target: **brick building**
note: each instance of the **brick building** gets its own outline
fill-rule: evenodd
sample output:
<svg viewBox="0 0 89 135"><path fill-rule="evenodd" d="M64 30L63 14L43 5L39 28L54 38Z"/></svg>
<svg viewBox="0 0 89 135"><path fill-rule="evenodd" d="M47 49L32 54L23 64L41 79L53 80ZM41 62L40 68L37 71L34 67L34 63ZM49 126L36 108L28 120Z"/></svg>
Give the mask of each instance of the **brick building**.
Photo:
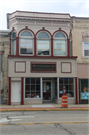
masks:
<svg viewBox="0 0 89 135"><path fill-rule="evenodd" d="M8 57L10 50L10 30L0 30L0 92L2 92L3 98L3 103L5 103L6 105L8 98Z"/></svg>

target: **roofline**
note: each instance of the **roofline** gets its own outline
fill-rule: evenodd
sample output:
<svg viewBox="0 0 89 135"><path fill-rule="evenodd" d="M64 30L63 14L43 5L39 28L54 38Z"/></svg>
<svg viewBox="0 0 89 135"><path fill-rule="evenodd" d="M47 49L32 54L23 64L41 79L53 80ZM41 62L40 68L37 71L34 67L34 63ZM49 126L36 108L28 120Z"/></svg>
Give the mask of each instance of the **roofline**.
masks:
<svg viewBox="0 0 89 135"><path fill-rule="evenodd" d="M21 12L28 13L34 13L47 14L51 14L64 15L69 15L71 17L69 13L64 14L66 13L54 13L50 12L52 13L42 12L36 12L26 11L22 11L16 10L15 12L11 13L6 13L10 15L11 15L17 12Z"/></svg>
<svg viewBox="0 0 89 135"><path fill-rule="evenodd" d="M8 35L10 32L10 30L0 30L0 35Z"/></svg>
<svg viewBox="0 0 89 135"><path fill-rule="evenodd" d="M80 19L89 19L89 17L81 17L71 16L71 18Z"/></svg>

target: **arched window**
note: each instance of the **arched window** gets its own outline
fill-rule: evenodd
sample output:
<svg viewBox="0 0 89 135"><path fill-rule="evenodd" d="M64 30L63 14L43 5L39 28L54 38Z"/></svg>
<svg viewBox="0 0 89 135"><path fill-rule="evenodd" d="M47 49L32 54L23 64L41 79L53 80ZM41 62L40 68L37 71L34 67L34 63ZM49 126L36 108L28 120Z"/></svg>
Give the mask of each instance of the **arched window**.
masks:
<svg viewBox="0 0 89 135"><path fill-rule="evenodd" d="M37 55L50 55L50 39L49 35L45 32L40 32L37 37Z"/></svg>
<svg viewBox="0 0 89 135"><path fill-rule="evenodd" d="M11 53L12 55L16 55L16 32L13 31L11 37Z"/></svg>
<svg viewBox="0 0 89 135"><path fill-rule="evenodd" d="M30 54L28 55L33 54L33 36L29 31L25 31L21 33L20 38L20 54Z"/></svg>
<svg viewBox="0 0 89 135"><path fill-rule="evenodd" d="M67 55L66 46L66 37L63 33L59 33L59 32L55 34L54 37L54 56L66 56Z"/></svg>

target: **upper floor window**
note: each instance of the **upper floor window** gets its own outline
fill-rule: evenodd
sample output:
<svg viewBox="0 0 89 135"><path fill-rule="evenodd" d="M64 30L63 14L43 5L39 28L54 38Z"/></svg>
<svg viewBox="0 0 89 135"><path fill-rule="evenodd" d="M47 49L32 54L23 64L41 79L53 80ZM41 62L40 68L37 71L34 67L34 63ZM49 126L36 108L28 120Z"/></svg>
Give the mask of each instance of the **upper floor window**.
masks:
<svg viewBox="0 0 89 135"><path fill-rule="evenodd" d="M37 37L37 55L50 55L50 39L49 35L45 32L40 32Z"/></svg>
<svg viewBox="0 0 89 135"><path fill-rule="evenodd" d="M67 51L66 46L66 38L64 34L62 33L56 33L54 36L54 56L66 56L67 55L66 51L67 53L66 49Z"/></svg>
<svg viewBox="0 0 89 135"><path fill-rule="evenodd" d="M33 52L33 36L29 31L25 31L21 33L20 38L20 54L29 54L30 55L31 54L32 56Z"/></svg>
<svg viewBox="0 0 89 135"><path fill-rule="evenodd" d="M89 42L83 42L83 56L85 57L89 57Z"/></svg>
<svg viewBox="0 0 89 135"><path fill-rule="evenodd" d="M16 55L16 32L12 32L11 39L11 53L12 55Z"/></svg>

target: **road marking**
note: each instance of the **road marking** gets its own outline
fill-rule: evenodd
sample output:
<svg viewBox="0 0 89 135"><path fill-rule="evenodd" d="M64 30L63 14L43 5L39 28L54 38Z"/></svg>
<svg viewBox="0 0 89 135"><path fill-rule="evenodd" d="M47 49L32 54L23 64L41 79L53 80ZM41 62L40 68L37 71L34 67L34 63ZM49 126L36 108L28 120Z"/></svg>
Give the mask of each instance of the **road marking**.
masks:
<svg viewBox="0 0 89 135"><path fill-rule="evenodd" d="M37 123L16 123L12 125L39 125L52 124L89 124L89 122L83 121L85 122L49 122ZM0 124L0 126L9 126L9 124Z"/></svg>
<svg viewBox="0 0 89 135"><path fill-rule="evenodd" d="M4 118L0 120L0 123L12 121L17 121L22 119L10 119Z"/></svg>
<svg viewBox="0 0 89 135"><path fill-rule="evenodd" d="M33 116L17 116L13 117L8 117L11 118L24 118L35 117Z"/></svg>

